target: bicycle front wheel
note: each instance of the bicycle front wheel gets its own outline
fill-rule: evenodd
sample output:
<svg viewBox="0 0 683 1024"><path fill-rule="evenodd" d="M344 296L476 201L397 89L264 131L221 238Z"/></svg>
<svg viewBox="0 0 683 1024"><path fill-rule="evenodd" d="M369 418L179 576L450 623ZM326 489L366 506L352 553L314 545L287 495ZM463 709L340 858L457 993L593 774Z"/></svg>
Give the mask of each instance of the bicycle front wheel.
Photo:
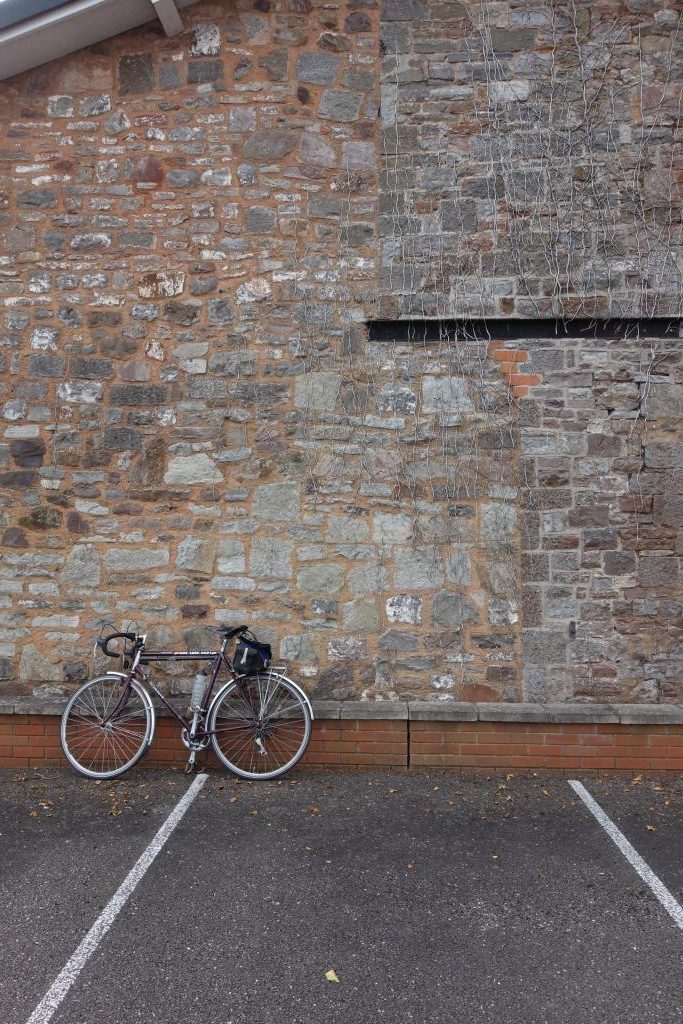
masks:
<svg viewBox="0 0 683 1024"><path fill-rule="evenodd" d="M93 779L112 779L121 775L137 763L150 745L154 729L154 709L148 694L137 682L133 681L125 704L117 708L125 684L125 677L110 675L96 678L85 683L71 697L62 716L60 738L65 757L79 773Z"/></svg>
<svg viewBox="0 0 683 1024"><path fill-rule="evenodd" d="M270 672L240 677L227 685L216 696L209 713L208 726L214 751L221 762L233 773L245 779L266 780L280 777L295 765L304 754L311 735L311 715L307 701L297 686L283 676Z"/></svg>

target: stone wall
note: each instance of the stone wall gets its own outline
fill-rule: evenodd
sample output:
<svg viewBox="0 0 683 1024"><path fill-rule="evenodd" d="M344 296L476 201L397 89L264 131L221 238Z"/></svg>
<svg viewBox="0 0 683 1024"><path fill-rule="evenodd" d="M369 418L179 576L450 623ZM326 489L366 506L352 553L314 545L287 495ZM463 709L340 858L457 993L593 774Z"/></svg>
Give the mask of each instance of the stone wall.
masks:
<svg viewBox="0 0 683 1024"><path fill-rule="evenodd" d="M545 0L500 2L445 0L385 0L383 11L382 157L380 310L384 317L465 316L652 316L681 311L681 253L680 100L680 17L676 4L657 0L603 0L598 4Z"/></svg>
<svg viewBox="0 0 683 1024"><path fill-rule="evenodd" d="M525 700L578 700L678 701L682 700L683 576L683 448L680 429L683 412L683 355L680 338L654 339L637 335L612 340L570 336L526 340L527 360L516 365L542 376L542 381L519 406L521 452L523 672Z"/></svg>
<svg viewBox="0 0 683 1024"><path fill-rule="evenodd" d="M92 669L91 642L103 623L137 622L160 646L205 646L202 624L251 622L317 699L476 701L680 701L680 607L680 341L634 336L610 342L578 333L508 342L453 326L370 342L365 322L383 311L397 244L435 237L435 222L411 181L399 198L380 131L380 13L371 0L340 4L250 2L196 5L184 12L188 32L170 41L151 25L2 84L2 179L0 525L0 693L59 697ZM474 272L438 256L455 290L422 259L410 306L392 284L400 316L447 312ZM417 6L386 0L383 31L423 55L427 28ZM444 161L425 131L400 133L395 170L420 167L420 184ZM434 107L448 132L447 150L461 166L473 139L461 132L450 78L441 78L449 108ZM505 235L481 234L475 240L459 220L437 237L506 259ZM459 193L438 192L439 216L484 216L486 203ZM495 312L530 315L522 302L506 308L497 269L476 278L496 293ZM428 8L450 30L463 19L454 5ZM188 669L179 666L167 679L174 693L187 687ZM651 19L656 55L670 21ZM526 26L523 39L540 47L542 27ZM385 92L397 70L385 54ZM664 259L654 294L672 270Z"/></svg>

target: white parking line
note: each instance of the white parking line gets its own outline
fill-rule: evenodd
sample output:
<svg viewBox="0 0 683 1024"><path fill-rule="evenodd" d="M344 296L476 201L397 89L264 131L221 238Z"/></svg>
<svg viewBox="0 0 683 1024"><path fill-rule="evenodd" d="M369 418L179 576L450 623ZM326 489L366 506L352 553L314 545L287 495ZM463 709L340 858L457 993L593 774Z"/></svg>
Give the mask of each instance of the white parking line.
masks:
<svg viewBox="0 0 683 1024"><path fill-rule="evenodd" d="M47 1024L114 921L116 917L188 809L209 776L201 773L193 782L156 834L94 924L78 946L28 1020L27 1024Z"/></svg>
<svg viewBox="0 0 683 1024"><path fill-rule="evenodd" d="M613 822L589 793L582 783L576 780L568 780L570 785L642 879L649 887L659 901L673 919L679 928L683 929L683 908L671 893L664 885Z"/></svg>

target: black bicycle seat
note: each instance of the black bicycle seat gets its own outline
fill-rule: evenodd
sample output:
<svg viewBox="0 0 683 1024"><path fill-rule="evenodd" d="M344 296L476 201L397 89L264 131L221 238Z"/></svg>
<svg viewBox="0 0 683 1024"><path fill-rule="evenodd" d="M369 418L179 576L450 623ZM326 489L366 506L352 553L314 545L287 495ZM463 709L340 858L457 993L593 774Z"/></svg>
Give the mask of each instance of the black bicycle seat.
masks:
<svg viewBox="0 0 683 1024"><path fill-rule="evenodd" d="M207 631L218 635L226 639L230 638L248 630L248 626L244 625L232 628L224 627L203 626L203 628Z"/></svg>

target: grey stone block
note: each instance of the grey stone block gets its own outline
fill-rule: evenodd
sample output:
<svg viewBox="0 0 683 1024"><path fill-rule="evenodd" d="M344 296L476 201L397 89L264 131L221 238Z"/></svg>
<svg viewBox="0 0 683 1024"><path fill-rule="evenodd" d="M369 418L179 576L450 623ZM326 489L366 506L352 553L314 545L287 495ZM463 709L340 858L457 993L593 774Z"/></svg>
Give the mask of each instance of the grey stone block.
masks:
<svg viewBox="0 0 683 1024"><path fill-rule="evenodd" d="M298 134L294 132L285 130L270 130L272 131L256 132L248 138L244 145L243 154L245 159L263 162L280 159L290 153L298 142Z"/></svg>
<svg viewBox="0 0 683 1024"><path fill-rule="evenodd" d="M476 721L478 717L478 707L477 703L440 701L412 701L408 702L409 719L417 721Z"/></svg>
<svg viewBox="0 0 683 1024"><path fill-rule="evenodd" d="M661 705L646 704L642 705L634 704L616 704L614 709L620 723L626 725L674 725L683 724L683 704Z"/></svg>
<svg viewBox="0 0 683 1024"><path fill-rule="evenodd" d="M324 720L339 719L341 715L342 702L333 700L313 700L312 703L314 718Z"/></svg>
<svg viewBox="0 0 683 1024"><path fill-rule="evenodd" d="M321 85L330 85L335 82L341 62L340 57L322 52L305 52L300 54L297 64L296 75L297 81Z"/></svg>
<svg viewBox="0 0 683 1024"><path fill-rule="evenodd" d="M326 119L343 122L352 122L358 119L361 105L363 98L363 94L349 90L324 90L319 107L319 117Z"/></svg>
<svg viewBox="0 0 683 1024"><path fill-rule="evenodd" d="M341 705L341 711L340 718L345 719L380 720L404 720L408 718L408 703L401 701L343 701Z"/></svg>

